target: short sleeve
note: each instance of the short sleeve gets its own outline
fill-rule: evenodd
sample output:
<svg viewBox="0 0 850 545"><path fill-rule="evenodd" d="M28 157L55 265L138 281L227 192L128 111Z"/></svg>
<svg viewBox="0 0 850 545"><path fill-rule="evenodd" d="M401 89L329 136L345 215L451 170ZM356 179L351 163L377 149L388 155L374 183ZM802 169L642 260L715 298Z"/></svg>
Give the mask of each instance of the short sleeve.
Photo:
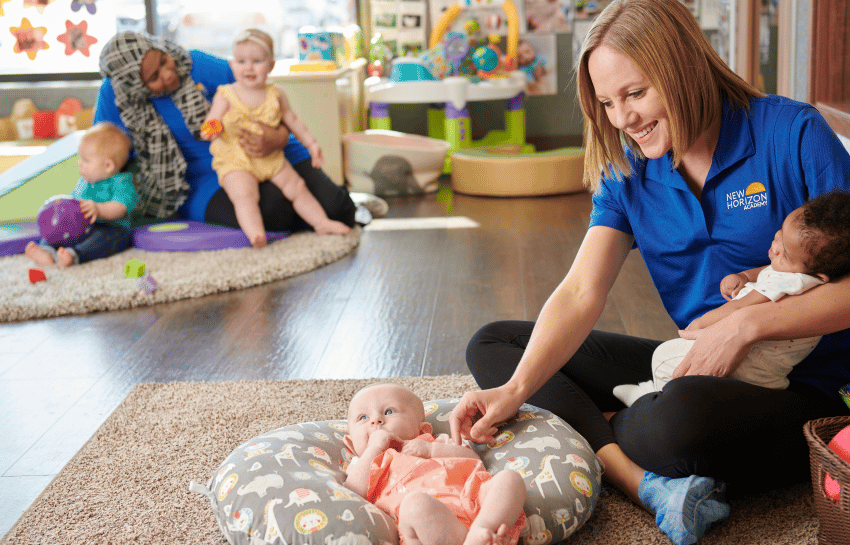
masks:
<svg viewBox="0 0 850 545"><path fill-rule="evenodd" d="M96 101L93 123L96 123L105 121L110 122L122 128L125 132L129 132L121 119L120 112L116 104L116 100L114 91L108 78L104 78L101 84Z"/></svg>
<svg viewBox="0 0 850 545"><path fill-rule="evenodd" d="M113 177L113 195L112 200L120 202L126 206L128 213L135 209L138 205L139 201L139 196L134 187L132 180L132 174L128 173L119 173Z"/></svg>
<svg viewBox="0 0 850 545"><path fill-rule="evenodd" d="M760 274L756 283L748 283L754 290L760 293L772 301L776 302L786 295L800 295L809 289L824 283L818 278L810 275L799 273L792 273L772 271L764 272Z"/></svg>
<svg viewBox="0 0 850 545"><path fill-rule="evenodd" d="M791 170L799 177L802 183L798 186L807 193L799 196L799 201L795 199L792 203L807 200L837 188L850 189L850 155L833 130L818 111L813 107L801 108L788 129L787 150L779 149L780 161L783 154L790 160L797 157L797 166ZM795 186L786 183L782 189L793 191Z"/></svg>
<svg viewBox="0 0 850 545"><path fill-rule="evenodd" d="M625 211L621 205L620 199L622 187L618 187L618 184L623 184L628 182L604 179L597 188L592 197L592 209L589 222L589 227L598 226L605 226L613 228L626 233L630 235L634 234L631 226Z"/></svg>

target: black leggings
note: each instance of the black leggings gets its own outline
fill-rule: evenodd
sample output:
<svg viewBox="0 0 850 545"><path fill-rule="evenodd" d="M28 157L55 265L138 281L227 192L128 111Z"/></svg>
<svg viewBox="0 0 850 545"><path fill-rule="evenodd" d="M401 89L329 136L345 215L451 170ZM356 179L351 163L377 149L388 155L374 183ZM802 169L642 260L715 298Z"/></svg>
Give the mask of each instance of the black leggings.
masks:
<svg viewBox="0 0 850 545"><path fill-rule="evenodd" d="M307 187L320 204L329 218L344 223L350 227L354 225L354 216L356 207L345 188L337 185L321 170L313 167L310 158L293 166L297 173L305 180ZM298 231L312 228L295 211L292 204L273 183L267 181L259 184L261 213L266 231ZM234 207L223 188L219 189L210 200L205 213L205 222L239 228Z"/></svg>
<svg viewBox="0 0 850 545"><path fill-rule="evenodd" d="M651 379L651 352L662 342L593 330L570 361L526 401L531 404L551 411L561 417L587 439L595 451L610 443L617 443L629 458L642 468L667 477L708 476L736 484L738 490L753 488L759 490L806 480L809 475L809 453L801 427L809 420L846 413L846 408L813 387L792 381L788 389L782 390L759 387L733 379L705 376L686 376L671 381L659 392L644 396L627 409L612 393L613 386ZM467 363L479 386L486 389L504 384L512 375L528 343L534 322L504 321L487 324L472 337L467 349ZM609 424L602 412L616 411Z"/></svg>

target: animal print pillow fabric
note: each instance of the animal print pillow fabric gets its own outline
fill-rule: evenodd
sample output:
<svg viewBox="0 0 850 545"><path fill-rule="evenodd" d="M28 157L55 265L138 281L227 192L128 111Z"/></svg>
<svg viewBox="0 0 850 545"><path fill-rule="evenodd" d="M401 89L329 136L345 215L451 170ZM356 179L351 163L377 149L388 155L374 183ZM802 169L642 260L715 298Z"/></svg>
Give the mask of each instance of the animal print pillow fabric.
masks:
<svg viewBox="0 0 850 545"><path fill-rule="evenodd" d="M192 482L191 489L207 495L224 536L234 545L288 544L363 545L398 545L398 528L389 516L340 484L345 480L345 470L352 456L343 443L347 422L336 420L295 424L268 432L245 442L224 460L205 488ZM521 539L524 545L545 545L563 540L582 526L596 507L601 480L601 467L585 439L558 417L542 409L527 404L522 406L516 417L500 426L500 433L494 445L472 445L491 473L506 469L518 472L529 486L525 507L528 523ZM426 419L433 425L435 434L449 433L448 417L459 399L443 399L426 402Z"/></svg>

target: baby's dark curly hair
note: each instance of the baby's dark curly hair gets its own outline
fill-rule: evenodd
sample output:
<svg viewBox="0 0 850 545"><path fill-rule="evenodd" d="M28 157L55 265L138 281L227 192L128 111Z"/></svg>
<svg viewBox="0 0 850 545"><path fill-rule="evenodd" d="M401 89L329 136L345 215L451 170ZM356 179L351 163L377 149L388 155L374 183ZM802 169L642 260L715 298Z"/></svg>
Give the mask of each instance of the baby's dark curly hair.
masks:
<svg viewBox="0 0 850 545"><path fill-rule="evenodd" d="M813 274L824 274L833 282L850 274L850 191L837 189L807 201L804 205L800 219L803 236L803 244L809 256L806 265Z"/></svg>

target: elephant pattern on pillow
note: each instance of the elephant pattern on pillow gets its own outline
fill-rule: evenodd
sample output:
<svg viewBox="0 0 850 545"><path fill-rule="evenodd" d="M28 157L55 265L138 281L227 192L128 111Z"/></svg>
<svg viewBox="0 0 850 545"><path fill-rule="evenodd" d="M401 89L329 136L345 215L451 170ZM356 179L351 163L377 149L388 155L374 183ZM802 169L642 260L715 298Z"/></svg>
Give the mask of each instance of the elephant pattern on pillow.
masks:
<svg viewBox="0 0 850 545"><path fill-rule="evenodd" d="M398 530L391 517L361 497L342 486L352 455L342 442L348 425L343 419L295 424L264 433L241 444L223 461L205 486L192 482L190 489L208 496L223 535L233 545L279 544L284 545L398 545ZM521 538L523 545L545 545L561 541L576 532L591 515L598 500L602 470L597 458L584 438L554 414L525 403L514 418L499 425L499 433L493 445L471 444L491 473L505 469L515 471L523 477L528 487L524 509L528 522ZM425 402L426 420L432 424L435 434L449 433L448 417L459 399L442 399Z"/></svg>

